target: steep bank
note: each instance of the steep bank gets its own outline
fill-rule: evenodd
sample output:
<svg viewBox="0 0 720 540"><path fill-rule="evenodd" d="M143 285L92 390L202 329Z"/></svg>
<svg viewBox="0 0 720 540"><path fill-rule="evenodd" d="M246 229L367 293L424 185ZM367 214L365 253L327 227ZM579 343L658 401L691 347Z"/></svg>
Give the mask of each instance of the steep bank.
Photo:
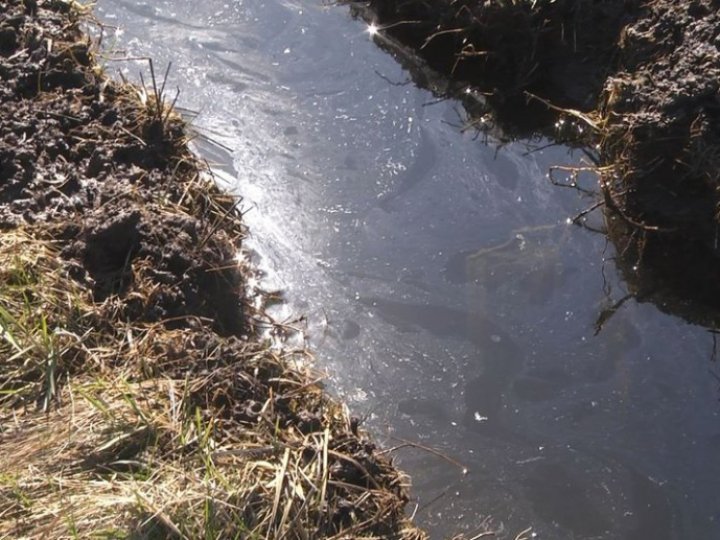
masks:
<svg viewBox="0 0 720 540"><path fill-rule="evenodd" d="M379 1L355 2L380 35L388 35L423 57L431 68L485 96L499 125L510 135L542 134L565 142L569 133L557 130L555 125L579 125L583 131L572 136L574 144L583 144L599 151L597 173L609 219L622 220L624 227L608 227L622 254L631 256L630 267L645 266L680 297L699 299L716 310L720 307L720 295L713 277L720 267L717 244L720 209L720 91L718 74L720 70L720 3L716 0L654 0L647 2L631 0L577 0L498 2L463 0L457 2ZM696 267L713 265L711 274Z"/></svg>
<svg viewBox="0 0 720 540"><path fill-rule="evenodd" d="M363 16L378 27L381 35L389 35L420 55L432 69L454 80L464 82L485 96L503 123L525 128L525 133L540 130L553 123L557 115L539 102L528 99L528 93L550 100L555 106L588 112L594 109L606 78L613 72L617 55L617 43L626 24L636 19L640 12L639 2L616 0L598 2L593 0L519 1L514 2L467 0L454 2L436 1L398 1L370 0L351 3L364 11Z"/></svg>
<svg viewBox="0 0 720 540"><path fill-rule="evenodd" d="M236 260L245 231L234 199L216 188L203 164L188 151L188 132L165 95L162 78L146 73L144 88L113 82L99 69L92 44L78 26L90 14L77 3L58 0L4 0L0 17L0 258L0 466L0 535L16 538L111 536L115 537L188 538L423 538L405 517L406 479L358 428L358 422L324 392L303 351L277 350L262 338L255 325L262 316L244 295L249 271Z"/></svg>
<svg viewBox="0 0 720 540"><path fill-rule="evenodd" d="M606 81L597 113L602 120L600 143L602 159L610 168L604 178L605 193L617 219L623 222L621 227L609 225L610 235L630 267L637 267L648 276L642 289L663 289L670 292L658 305L665 310L668 305L683 306L689 301L707 311L701 324L720 325L720 286L717 279L720 253L718 242L720 230L720 1L665 1L649 2L645 15L626 28L618 47L620 69ZM673 311L687 311L686 306Z"/></svg>

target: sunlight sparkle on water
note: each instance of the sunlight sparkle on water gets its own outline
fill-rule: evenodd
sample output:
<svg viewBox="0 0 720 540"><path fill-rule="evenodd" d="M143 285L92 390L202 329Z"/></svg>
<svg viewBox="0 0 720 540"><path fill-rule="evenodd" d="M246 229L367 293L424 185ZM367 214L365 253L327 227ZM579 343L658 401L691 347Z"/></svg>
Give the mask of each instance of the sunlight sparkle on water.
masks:
<svg viewBox="0 0 720 540"><path fill-rule="evenodd" d="M379 30L378 26L373 23L371 23L367 26L366 31L370 37L373 37L377 35Z"/></svg>

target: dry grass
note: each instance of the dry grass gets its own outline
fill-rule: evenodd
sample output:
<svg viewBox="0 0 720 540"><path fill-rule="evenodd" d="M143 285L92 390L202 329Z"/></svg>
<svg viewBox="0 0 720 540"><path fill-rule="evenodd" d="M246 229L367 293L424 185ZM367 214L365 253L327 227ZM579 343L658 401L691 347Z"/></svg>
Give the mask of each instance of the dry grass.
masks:
<svg viewBox="0 0 720 540"><path fill-rule="evenodd" d="M76 369L89 370L86 341L90 332L84 332L82 320L86 313L89 299L82 289L64 275L63 265L49 243L41 241L24 231L9 231L0 235L0 281L3 285L0 295L0 357L4 358L0 366L0 404L6 407L29 406L37 403L43 411L47 411L56 399L60 381Z"/></svg>
<svg viewBox="0 0 720 540"><path fill-rule="evenodd" d="M13 270L22 275L27 263L45 270L42 284L30 282L37 291L52 291L33 303L22 305L18 288L12 287L0 300L6 310L25 314L5 327L2 355L3 383L18 379L24 383L6 392L0 418L0 535L15 538L132 537L157 538L422 538L408 523L404 532L392 533L402 516L405 502L403 478L382 459L372 456L373 447L353 435L345 408L329 399L293 353L278 355L256 344L231 345L223 338L207 335L212 350L192 348L199 335L191 330L166 330L157 325L145 328L118 327L113 337L89 329L79 334L83 321L95 319L83 311L82 291L60 293L68 283L53 267L52 250L24 234L14 234L14 242L5 238L3 249L26 253ZM292 422L296 412L312 415L308 424ZM40 316L35 308L41 305L50 308Z"/></svg>

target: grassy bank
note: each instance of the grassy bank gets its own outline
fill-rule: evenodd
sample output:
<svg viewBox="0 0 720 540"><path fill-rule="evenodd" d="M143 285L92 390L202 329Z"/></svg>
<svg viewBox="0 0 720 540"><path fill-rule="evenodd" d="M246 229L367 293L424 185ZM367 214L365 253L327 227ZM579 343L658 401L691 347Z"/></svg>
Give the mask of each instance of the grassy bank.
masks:
<svg viewBox="0 0 720 540"><path fill-rule="evenodd" d="M218 190L202 163L187 150L188 132L166 97L161 78L148 74L143 88L110 80L96 64L96 51L78 24L91 15L79 4L62 0L3 0L0 4L0 306L0 537L15 538L425 538L406 518L407 479L360 429L343 405L327 396L302 351L272 349L255 328L256 313L244 296L247 270L236 259L245 231L234 198Z"/></svg>

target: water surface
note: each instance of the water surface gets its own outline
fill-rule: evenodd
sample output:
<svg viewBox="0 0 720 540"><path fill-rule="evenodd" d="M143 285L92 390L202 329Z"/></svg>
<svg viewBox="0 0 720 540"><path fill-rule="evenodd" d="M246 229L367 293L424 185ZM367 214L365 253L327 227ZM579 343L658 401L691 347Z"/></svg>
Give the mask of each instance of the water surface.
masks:
<svg viewBox="0 0 720 540"><path fill-rule="evenodd" d="M706 331L660 312L655 306L627 301L596 334L595 324L602 310L624 296L626 290L612 263L613 251L602 236L568 224L566 220L593 203L591 198L552 186L546 176L549 165L578 162L581 156L553 146L536 152L523 141L499 147L459 128L463 115L457 103L437 99L411 84L399 64L373 44L361 23L350 19L346 8L293 0L197 1L100 0L97 14L120 31L106 30L105 41L133 56L152 55L157 66L174 62L169 87L181 87L180 105L199 114L194 121L200 133L227 148L199 139L197 144L226 186L244 197L251 247L271 286L286 290L287 304L278 317L307 316L307 334L320 366L328 372L331 386L389 447L408 440L440 450L468 470L415 447L397 450L397 460L413 476L418 521L439 539L463 531L473 534L489 515L502 538L511 538L530 526L540 539L679 539L720 537L718 380L713 377L712 338ZM109 68L135 76L144 66L138 61L108 62Z"/></svg>

